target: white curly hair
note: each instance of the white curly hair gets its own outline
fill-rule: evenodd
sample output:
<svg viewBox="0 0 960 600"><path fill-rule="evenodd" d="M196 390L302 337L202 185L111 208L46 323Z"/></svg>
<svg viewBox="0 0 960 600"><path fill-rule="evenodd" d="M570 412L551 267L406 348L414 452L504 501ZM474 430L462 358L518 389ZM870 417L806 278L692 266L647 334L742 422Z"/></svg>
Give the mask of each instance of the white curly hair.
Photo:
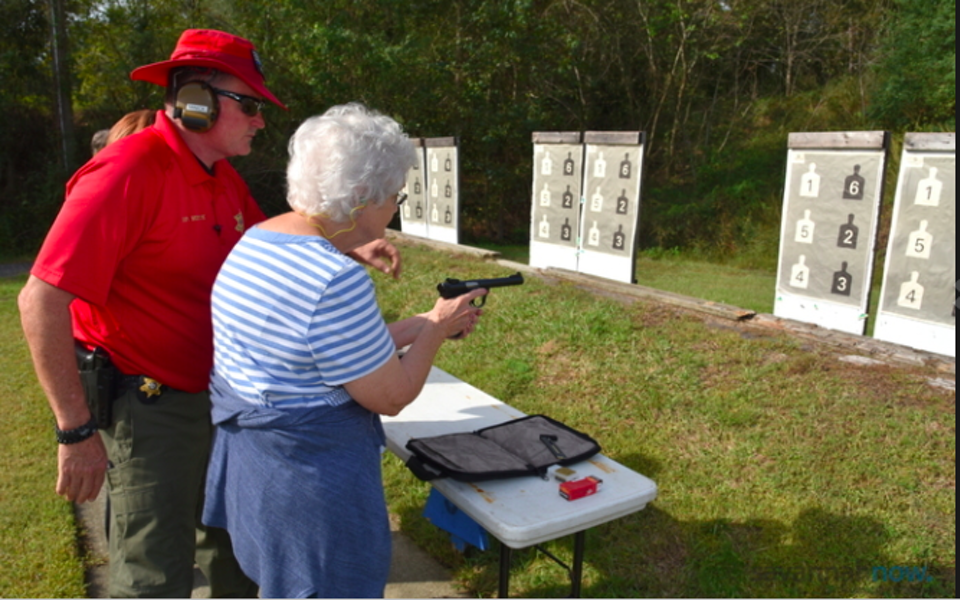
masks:
<svg viewBox="0 0 960 600"><path fill-rule="evenodd" d="M320 215L335 222L346 222L355 208L368 204L380 205L403 187L408 170L416 164L416 151L412 142L395 120L357 103L333 106L322 115L308 118L291 137L288 147L290 159L287 169L287 200L292 209L310 216Z"/></svg>

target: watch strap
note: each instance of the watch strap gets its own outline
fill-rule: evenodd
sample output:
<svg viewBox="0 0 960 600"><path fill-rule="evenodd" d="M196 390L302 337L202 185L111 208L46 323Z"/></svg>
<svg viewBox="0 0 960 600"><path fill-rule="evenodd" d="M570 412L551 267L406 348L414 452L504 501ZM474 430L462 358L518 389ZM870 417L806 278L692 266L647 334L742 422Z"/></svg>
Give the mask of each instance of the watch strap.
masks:
<svg viewBox="0 0 960 600"><path fill-rule="evenodd" d="M77 428L66 430L62 430L55 426L57 442L61 444L73 444L81 442L93 436L97 429L97 423L96 418L92 416L90 420L85 424Z"/></svg>

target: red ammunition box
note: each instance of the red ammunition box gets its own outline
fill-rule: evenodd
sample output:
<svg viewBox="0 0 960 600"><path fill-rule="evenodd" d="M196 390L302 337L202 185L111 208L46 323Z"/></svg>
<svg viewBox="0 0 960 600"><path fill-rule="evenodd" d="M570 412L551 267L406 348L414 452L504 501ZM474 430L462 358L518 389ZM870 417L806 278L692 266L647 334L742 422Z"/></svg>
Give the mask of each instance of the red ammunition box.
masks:
<svg viewBox="0 0 960 600"><path fill-rule="evenodd" d="M575 500L596 493L599 489L602 480L589 475L587 478L571 481L567 481L560 484L559 488L559 492L562 497L569 501Z"/></svg>

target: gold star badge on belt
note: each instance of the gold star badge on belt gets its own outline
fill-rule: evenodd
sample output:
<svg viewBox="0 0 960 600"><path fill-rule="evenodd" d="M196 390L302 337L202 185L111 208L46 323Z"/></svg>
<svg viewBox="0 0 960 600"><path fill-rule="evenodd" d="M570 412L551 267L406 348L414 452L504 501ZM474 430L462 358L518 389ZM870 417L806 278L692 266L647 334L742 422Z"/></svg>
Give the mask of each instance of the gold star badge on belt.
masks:
<svg viewBox="0 0 960 600"><path fill-rule="evenodd" d="M162 393L162 384L152 378L146 377L142 378L143 383L138 389L145 394L147 398L158 396Z"/></svg>

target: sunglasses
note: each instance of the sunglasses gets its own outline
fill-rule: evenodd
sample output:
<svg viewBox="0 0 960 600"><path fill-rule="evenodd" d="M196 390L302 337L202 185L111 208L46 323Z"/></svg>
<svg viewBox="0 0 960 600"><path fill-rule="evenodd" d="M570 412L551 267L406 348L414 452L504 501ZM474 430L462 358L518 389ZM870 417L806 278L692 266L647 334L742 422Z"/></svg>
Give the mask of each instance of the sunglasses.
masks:
<svg viewBox="0 0 960 600"><path fill-rule="evenodd" d="M241 111L246 115L252 117L257 116L262 110L266 102L262 99L225 90L214 88L210 88L218 95L226 97L236 101L240 104Z"/></svg>

